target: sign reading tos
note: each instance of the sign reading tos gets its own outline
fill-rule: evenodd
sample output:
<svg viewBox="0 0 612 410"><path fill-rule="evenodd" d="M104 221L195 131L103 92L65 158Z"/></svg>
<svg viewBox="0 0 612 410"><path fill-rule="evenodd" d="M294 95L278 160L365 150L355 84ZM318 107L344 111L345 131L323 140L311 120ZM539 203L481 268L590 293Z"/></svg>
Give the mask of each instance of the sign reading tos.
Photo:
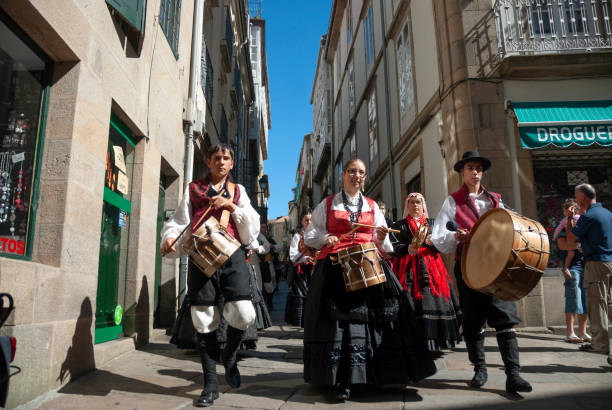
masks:
<svg viewBox="0 0 612 410"><path fill-rule="evenodd" d="M23 255L25 251L25 244L23 241L15 239L14 237L0 237L0 252L3 253Z"/></svg>

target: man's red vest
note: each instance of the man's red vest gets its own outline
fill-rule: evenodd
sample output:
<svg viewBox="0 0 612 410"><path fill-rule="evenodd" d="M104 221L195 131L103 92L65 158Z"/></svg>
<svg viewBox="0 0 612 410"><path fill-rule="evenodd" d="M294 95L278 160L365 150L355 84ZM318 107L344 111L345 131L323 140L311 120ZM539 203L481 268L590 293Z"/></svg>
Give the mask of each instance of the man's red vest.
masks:
<svg viewBox="0 0 612 410"><path fill-rule="evenodd" d="M210 185L208 177L191 182L189 185L189 191L192 213L192 226L191 227L193 233L196 227L194 226L204 212L210 207L209 202L210 199L207 195ZM226 229L233 237L240 241L237 228L233 219L230 216L228 225ZM217 209L209 212L206 219L213 215L217 220L221 220L222 209ZM234 195L232 202L237 205L240 195L240 189L236 184ZM227 179L223 186L226 188L227 197L229 197L229 193L227 189Z"/></svg>
<svg viewBox="0 0 612 410"><path fill-rule="evenodd" d="M456 206L455 221L457 224L458 228L464 229L469 232L480 216L478 210L473 201L465 184L463 184L461 188L451 195L455 202ZM481 187L487 198L491 202L492 208L498 208L500 204L501 196L500 194L488 191L482 184ZM460 259L462 250L462 244L459 244L456 253L456 259Z"/></svg>

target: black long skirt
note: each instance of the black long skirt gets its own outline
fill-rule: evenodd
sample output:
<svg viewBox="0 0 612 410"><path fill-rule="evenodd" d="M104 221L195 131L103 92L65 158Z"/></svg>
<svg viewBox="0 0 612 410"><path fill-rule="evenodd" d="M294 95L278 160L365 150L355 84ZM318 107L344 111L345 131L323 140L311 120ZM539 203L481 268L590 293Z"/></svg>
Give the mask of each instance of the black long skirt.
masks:
<svg viewBox="0 0 612 410"><path fill-rule="evenodd" d="M462 341L460 326L462 322L463 315L457 294L449 277L448 284L450 291L450 296L448 300L443 296L437 296L431 293L431 279L424 262L420 262L419 286L422 297L418 299L413 295L414 280L413 276L408 267L407 278L407 296L412 299L412 303L415 309L415 313L419 324L427 339L428 348L432 352L455 347L456 344Z"/></svg>
<svg viewBox="0 0 612 410"><path fill-rule="evenodd" d="M326 385L349 384L405 384L418 381L435 374L436 368L427 347L426 339L418 329L413 309L401 286L385 260L380 261L388 281L379 285L351 292L346 291L340 266L332 264L329 257L318 262L311 280L306 304L304 336L304 378L307 382Z"/></svg>
<svg viewBox="0 0 612 410"><path fill-rule="evenodd" d="M300 273L297 267L292 266L289 278L289 291L287 298L285 313L285 320L289 325L303 327L304 325L304 309L305 301L308 291L308 284L312 271L312 265L303 265L301 268L302 272Z"/></svg>

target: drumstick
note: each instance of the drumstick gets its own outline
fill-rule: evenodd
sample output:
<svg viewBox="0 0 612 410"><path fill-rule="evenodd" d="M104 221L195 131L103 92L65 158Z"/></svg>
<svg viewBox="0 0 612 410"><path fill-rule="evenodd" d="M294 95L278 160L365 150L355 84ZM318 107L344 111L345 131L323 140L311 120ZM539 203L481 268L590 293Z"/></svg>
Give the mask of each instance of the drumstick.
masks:
<svg viewBox="0 0 612 410"><path fill-rule="evenodd" d="M344 238L350 235L359 228L356 226L352 228L352 229L338 237L338 242L342 241Z"/></svg>
<svg viewBox="0 0 612 410"><path fill-rule="evenodd" d="M208 213L208 212L213 208L209 206L209 208L203 213L194 226L194 231L198 229L203 219ZM171 244L169 248L172 248L178 240L186 231L190 226L189 223L183 230L174 240ZM225 186L218 194L218 195L222 195L225 190Z"/></svg>
<svg viewBox="0 0 612 410"><path fill-rule="evenodd" d="M352 226L369 228L376 229L377 227L377 226L359 223L352 223ZM388 232L399 233L402 231L395 229L387 228Z"/></svg>

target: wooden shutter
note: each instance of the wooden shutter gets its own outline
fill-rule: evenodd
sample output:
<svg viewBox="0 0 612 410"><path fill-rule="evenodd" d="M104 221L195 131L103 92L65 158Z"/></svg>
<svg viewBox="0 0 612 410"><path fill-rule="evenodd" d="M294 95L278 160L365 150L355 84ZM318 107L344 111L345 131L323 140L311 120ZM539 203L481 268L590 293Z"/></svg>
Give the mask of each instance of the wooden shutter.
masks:
<svg viewBox="0 0 612 410"><path fill-rule="evenodd" d="M146 0L106 0L106 3L110 5L131 27L140 32L144 30L144 21L146 6Z"/></svg>

